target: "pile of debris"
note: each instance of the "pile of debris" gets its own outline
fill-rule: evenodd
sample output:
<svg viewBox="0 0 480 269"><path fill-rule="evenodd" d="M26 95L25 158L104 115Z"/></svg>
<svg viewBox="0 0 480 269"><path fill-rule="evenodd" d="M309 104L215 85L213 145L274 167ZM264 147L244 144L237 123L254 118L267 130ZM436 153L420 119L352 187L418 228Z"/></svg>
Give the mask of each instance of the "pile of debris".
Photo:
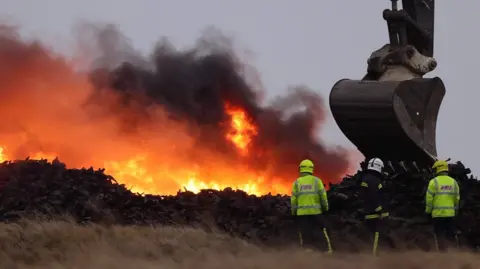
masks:
<svg viewBox="0 0 480 269"><path fill-rule="evenodd" d="M53 218L68 215L80 223L92 222L105 224L136 225L162 225L193 226L213 230L219 230L260 243L273 246L283 246L297 243L298 239L294 223L290 215L289 196L269 195L258 197L229 189L221 191L205 190L197 194L186 192L179 193L175 196L144 196L130 192L124 185L118 184L102 170L86 169L68 169L60 162L26 160L0 164L0 182L8 182L0 193L0 215L4 222L14 221L22 217L36 215ZM424 174L407 173L393 177L385 183L388 194L392 218L391 227L400 247L429 249L432 237L427 219L424 215L424 193L429 178ZM369 239L363 224L360 202L357 196L359 186L358 175L345 177L342 183L329 186L329 196L331 207L327 217L333 243L337 250L358 251ZM480 199L480 182L468 175L470 171L458 162L453 171L462 189L461 214L458 218L462 244L470 248L475 248L480 245Z"/></svg>

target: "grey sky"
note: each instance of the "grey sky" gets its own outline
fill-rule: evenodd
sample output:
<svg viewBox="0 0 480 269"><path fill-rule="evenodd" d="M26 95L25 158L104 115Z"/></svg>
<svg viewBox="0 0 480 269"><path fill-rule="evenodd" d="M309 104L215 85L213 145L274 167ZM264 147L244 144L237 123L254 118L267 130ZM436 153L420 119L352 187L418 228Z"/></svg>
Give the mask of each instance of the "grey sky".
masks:
<svg viewBox="0 0 480 269"><path fill-rule="evenodd" d="M24 34L39 37L58 49L66 50L71 46L72 28L79 20L114 23L132 40L134 47L147 52L160 36L167 36L177 46L189 46L200 34L202 29L212 25L235 37L239 45L252 51L255 55L248 61L260 70L263 83L270 97L280 94L291 84L305 84L327 97L333 84L341 78L359 78L364 75L367 58L371 51L378 48L387 42L387 28L380 12L389 6L389 0L370 0L366 1L352 0L299 0L244 0L240 1L226 0L134 0L85 0L81 1L65 0L0 0L0 19L20 25ZM480 2L472 0L455 1L451 0L437 0L435 56L440 65L432 75L440 76L448 88L440 112L437 130L437 143L440 157L461 160L478 173L480 165L476 158L479 147L476 140L480 137L479 119L471 111L475 111L480 94L476 81L479 77L477 65L480 60L477 53L480 43L478 36L480 24ZM332 143L352 146L330 118L322 133L322 138Z"/></svg>

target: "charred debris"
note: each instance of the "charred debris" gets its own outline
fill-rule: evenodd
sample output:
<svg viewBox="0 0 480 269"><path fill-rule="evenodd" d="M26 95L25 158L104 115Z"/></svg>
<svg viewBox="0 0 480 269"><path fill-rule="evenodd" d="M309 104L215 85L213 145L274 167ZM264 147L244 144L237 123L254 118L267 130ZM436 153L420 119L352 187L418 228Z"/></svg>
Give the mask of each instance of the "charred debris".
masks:
<svg viewBox="0 0 480 269"><path fill-rule="evenodd" d="M213 231L221 231L260 244L277 247L297 244L297 235L293 221L290 215L289 195L266 195L259 197L237 190L226 189L222 191L212 190L204 190L197 194L189 192L180 192L174 196L165 196L143 195L133 193L102 170L86 169L69 169L60 161L28 160L0 163L0 181L3 185L0 195L0 211L3 222L15 222L24 217L37 217L53 219L69 216L81 225L96 223L104 225L167 225L196 227ZM401 249L418 248L426 250L432 249L433 239L428 222L424 214L424 194L429 178L428 173L411 171L393 173L385 183L392 219L390 225ZM342 251L359 251L369 239L362 222L361 201L357 198L359 172L352 176L346 176L340 184L330 184L328 194L332 210L326 214L335 249ZM459 182L462 192L462 200L458 224L462 246L475 249L480 245L480 182L470 174L470 170L459 162L451 166L451 173Z"/></svg>

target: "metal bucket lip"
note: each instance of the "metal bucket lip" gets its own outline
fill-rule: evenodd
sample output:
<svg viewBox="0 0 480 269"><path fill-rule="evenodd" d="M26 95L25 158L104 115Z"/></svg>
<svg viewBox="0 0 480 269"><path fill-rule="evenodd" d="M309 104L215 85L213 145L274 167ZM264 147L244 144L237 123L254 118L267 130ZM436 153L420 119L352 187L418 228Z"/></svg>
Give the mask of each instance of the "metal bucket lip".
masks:
<svg viewBox="0 0 480 269"><path fill-rule="evenodd" d="M408 135L412 140L412 141L431 155L435 156L437 155L436 142L436 123L443 98L446 92L443 81L438 77L417 79L410 81L405 81L402 83L409 83L421 80L432 85L430 89L431 93L425 108L425 114L424 125L427 125L427 121L434 120L429 124L430 128L424 127L423 130L417 129L411 129L416 133ZM401 119L411 119L411 117L406 109L406 104L399 94L400 91L406 90L406 86L402 87L398 87L395 91L393 98L393 106L397 120L405 132L411 123L411 121L406 121ZM415 139L412 139L411 135L415 135ZM428 109L430 107L436 108L438 109ZM417 143L421 141L421 144Z"/></svg>

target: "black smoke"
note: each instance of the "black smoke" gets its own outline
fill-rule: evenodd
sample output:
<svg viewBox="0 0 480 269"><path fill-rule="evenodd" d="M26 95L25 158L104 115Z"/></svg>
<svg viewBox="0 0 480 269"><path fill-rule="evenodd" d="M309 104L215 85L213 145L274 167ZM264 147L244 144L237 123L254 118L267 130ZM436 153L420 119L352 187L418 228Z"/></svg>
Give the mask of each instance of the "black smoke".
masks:
<svg viewBox="0 0 480 269"><path fill-rule="evenodd" d="M296 177L298 164L302 159L309 158L315 162L317 175L332 181L339 180L349 167L348 152L341 148L331 149L319 139L317 131L325 120L326 103L319 94L305 87L292 88L286 96L279 96L269 105L261 105L263 90L253 83L249 74L256 73L235 54L233 41L212 28L201 36L193 48L182 50L177 49L165 39L159 41L154 50L149 56L143 56L132 49L118 31L112 26L96 29L97 44L100 49L92 79L99 89L108 87L123 93L125 103L135 102L146 108L154 104L159 104L166 108L171 118L189 122L203 130L197 142L230 155L236 155L234 148L224 138L227 126L228 116L225 112L225 102L243 108L258 128L258 135L254 138L249 155L246 160L252 168L270 171L272 175ZM301 69L301 66L292 68Z"/></svg>

